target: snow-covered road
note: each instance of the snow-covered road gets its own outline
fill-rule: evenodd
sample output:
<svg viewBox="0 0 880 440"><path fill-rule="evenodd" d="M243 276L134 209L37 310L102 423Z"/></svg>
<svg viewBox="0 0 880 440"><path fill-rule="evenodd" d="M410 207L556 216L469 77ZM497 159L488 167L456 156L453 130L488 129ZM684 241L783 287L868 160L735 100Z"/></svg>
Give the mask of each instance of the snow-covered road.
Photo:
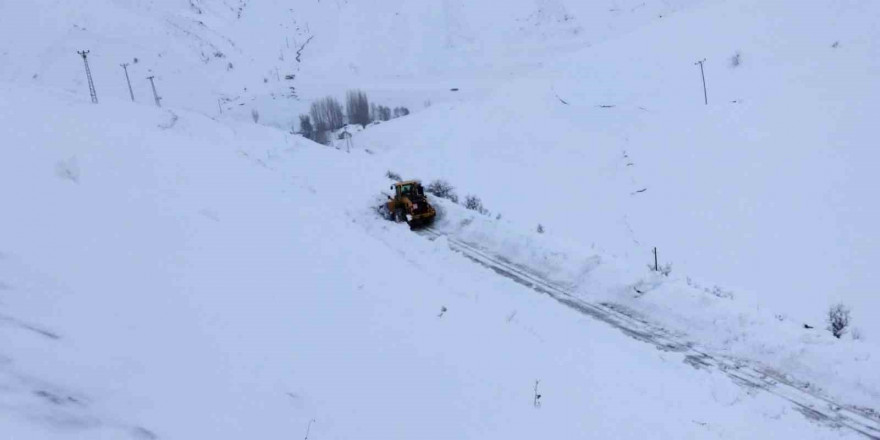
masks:
<svg viewBox="0 0 880 440"><path fill-rule="evenodd" d="M653 345L660 350L680 353L683 361L699 370L705 369L724 374L739 386L768 393L790 403L794 409L810 419L831 427L849 429L871 439L880 439L880 414L870 408L863 408L835 401L810 388L809 384L757 363L708 353L697 345L650 322L624 307L611 303L592 303L580 299L572 293L546 280L529 268L517 265L474 244L451 237L441 230L430 227L416 231L432 241L443 236L451 249L504 277L551 297L560 303L588 316L612 326L632 338Z"/></svg>

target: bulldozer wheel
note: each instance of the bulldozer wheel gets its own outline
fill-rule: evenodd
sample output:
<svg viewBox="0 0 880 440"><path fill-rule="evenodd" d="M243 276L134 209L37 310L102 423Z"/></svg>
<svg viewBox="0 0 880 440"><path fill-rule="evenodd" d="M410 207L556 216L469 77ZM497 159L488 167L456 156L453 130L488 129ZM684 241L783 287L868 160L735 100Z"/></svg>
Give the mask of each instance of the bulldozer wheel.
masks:
<svg viewBox="0 0 880 440"><path fill-rule="evenodd" d="M383 204L378 207L377 211L382 218L386 220L393 220L393 216L392 212L388 209L387 205L383 203Z"/></svg>

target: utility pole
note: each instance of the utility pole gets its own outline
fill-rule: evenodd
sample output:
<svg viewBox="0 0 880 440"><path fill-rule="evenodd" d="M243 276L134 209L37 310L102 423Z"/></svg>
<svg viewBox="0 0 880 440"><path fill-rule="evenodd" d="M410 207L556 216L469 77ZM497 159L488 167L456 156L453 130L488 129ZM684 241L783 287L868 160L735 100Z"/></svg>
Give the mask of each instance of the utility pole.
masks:
<svg viewBox="0 0 880 440"><path fill-rule="evenodd" d="M124 69L127 82L132 102L136 102L134 97L129 75L127 71L127 67L130 63L124 63L119 65Z"/></svg>
<svg viewBox="0 0 880 440"><path fill-rule="evenodd" d="M657 249L655 246L653 249L654 258L655 262L654 267L654 271L659 271L658 258L657 253Z"/></svg>
<svg viewBox="0 0 880 440"><path fill-rule="evenodd" d="M84 63L86 73L92 102L97 105L98 101L95 88L87 59L87 55L90 53L87 49L82 51L77 51L78 54L82 56Z"/></svg>
<svg viewBox="0 0 880 440"><path fill-rule="evenodd" d="M701 70L701 74L704 92L704 100L706 106L708 103L706 84L705 79L703 63L707 60L705 58L701 60L700 60L695 63L695 65L699 65Z"/></svg>
<svg viewBox="0 0 880 440"><path fill-rule="evenodd" d="M541 404L540 397L541 399L541 394L538 393L538 386L540 382L540 380L536 380L535 382L534 389L534 395L533 404L535 408L540 408Z"/></svg>
<svg viewBox="0 0 880 440"><path fill-rule="evenodd" d="M147 78L151 83L152 90L157 107L161 107L161 102L160 104L161 99L158 95L154 82L154 76L149 76L151 77L147 77Z"/></svg>

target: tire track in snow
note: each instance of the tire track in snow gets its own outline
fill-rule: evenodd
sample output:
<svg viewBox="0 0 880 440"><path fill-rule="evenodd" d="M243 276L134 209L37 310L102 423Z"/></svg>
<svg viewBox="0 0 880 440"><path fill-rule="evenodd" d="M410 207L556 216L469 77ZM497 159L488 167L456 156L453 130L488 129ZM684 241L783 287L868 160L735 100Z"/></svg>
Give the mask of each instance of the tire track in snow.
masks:
<svg viewBox="0 0 880 440"><path fill-rule="evenodd" d="M431 241L445 235L451 249L498 274L541 293L547 294L557 301L581 313L612 326L633 338L653 345L660 350L683 353L685 362L697 369L715 370L727 375L735 384L748 389L761 390L789 402L794 409L809 419L832 428L847 429L871 439L880 440L880 415L873 409L840 404L810 388L806 384L773 369L756 363L707 353L688 341L636 316L624 307L611 303L591 303L578 298L568 291L544 279L528 268L516 265L475 245L454 238L435 229L429 227L416 231Z"/></svg>

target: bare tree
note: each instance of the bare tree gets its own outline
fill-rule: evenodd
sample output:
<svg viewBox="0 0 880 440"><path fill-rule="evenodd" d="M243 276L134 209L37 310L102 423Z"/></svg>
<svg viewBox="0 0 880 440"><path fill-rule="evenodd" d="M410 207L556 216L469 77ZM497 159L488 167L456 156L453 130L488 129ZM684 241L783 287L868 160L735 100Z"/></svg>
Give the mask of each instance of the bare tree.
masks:
<svg viewBox="0 0 880 440"><path fill-rule="evenodd" d="M299 116L300 126L300 133L305 137L309 139L314 139L314 128L311 123L310 116L306 114L302 114Z"/></svg>
<svg viewBox="0 0 880 440"><path fill-rule="evenodd" d="M310 107L309 115L310 115L313 122L316 130L320 127L326 128L328 126L327 117L320 102L313 102Z"/></svg>
<svg viewBox="0 0 880 440"><path fill-rule="evenodd" d="M475 211L481 214L487 215L490 212L484 208L480 198L474 195L468 195L465 199L465 208L471 210Z"/></svg>
<svg viewBox="0 0 880 440"><path fill-rule="evenodd" d="M357 90L351 90L347 92L346 103L346 109L349 123L354 124L358 124L365 128L371 121L370 106L367 96L363 91Z"/></svg>
<svg viewBox="0 0 880 440"><path fill-rule="evenodd" d="M383 121L387 121L391 119L391 109L388 107L380 105L378 108L379 120Z"/></svg>
<svg viewBox="0 0 880 440"><path fill-rule="evenodd" d="M325 98L329 125L329 129L334 130L338 129L344 126L344 116L343 112L342 107L338 101L331 97Z"/></svg>

